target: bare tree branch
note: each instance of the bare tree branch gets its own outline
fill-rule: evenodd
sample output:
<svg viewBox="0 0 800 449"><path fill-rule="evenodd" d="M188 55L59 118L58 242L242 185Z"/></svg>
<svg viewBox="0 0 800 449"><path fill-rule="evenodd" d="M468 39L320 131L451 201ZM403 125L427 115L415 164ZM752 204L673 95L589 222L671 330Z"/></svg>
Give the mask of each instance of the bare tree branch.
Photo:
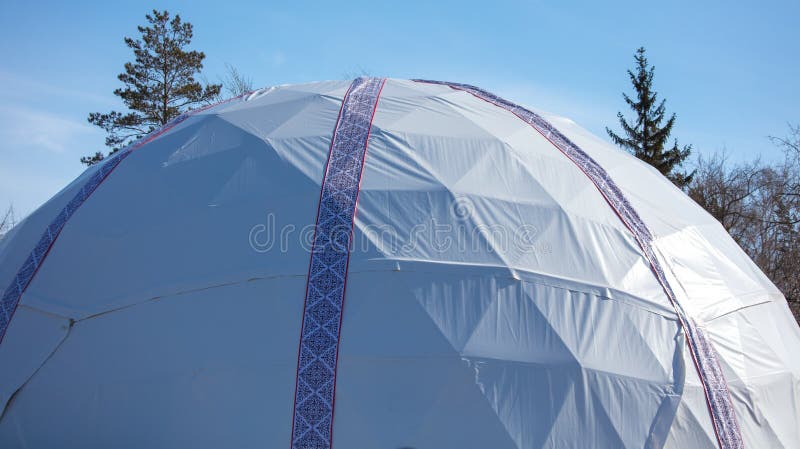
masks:
<svg viewBox="0 0 800 449"><path fill-rule="evenodd" d="M223 87L230 96L234 97L245 94L254 90L252 79L243 75L235 67L227 63L225 64L226 74L219 79Z"/></svg>
<svg viewBox="0 0 800 449"><path fill-rule="evenodd" d="M11 230L17 224L17 220L13 205L12 203L2 215L2 217L0 220L0 239Z"/></svg>
<svg viewBox="0 0 800 449"><path fill-rule="evenodd" d="M785 295L796 317L800 321L800 256L800 126L790 126L788 136L779 138L773 137L769 139L784 152L784 159L778 163L765 164L758 160L749 163L729 164L725 152L698 159L695 176L686 192L721 223L742 248Z"/></svg>

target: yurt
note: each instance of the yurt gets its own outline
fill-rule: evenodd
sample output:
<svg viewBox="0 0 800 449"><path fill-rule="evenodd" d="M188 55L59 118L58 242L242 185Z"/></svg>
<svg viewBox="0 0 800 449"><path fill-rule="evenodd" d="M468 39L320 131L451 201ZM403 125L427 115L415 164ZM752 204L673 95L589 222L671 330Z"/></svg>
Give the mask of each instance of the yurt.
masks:
<svg viewBox="0 0 800 449"><path fill-rule="evenodd" d="M362 78L266 88L188 113L87 170L0 240L0 448L516 449L685 449L800 448L800 331L782 295L715 220L655 170L565 118L517 104L470 85L437 81Z"/></svg>

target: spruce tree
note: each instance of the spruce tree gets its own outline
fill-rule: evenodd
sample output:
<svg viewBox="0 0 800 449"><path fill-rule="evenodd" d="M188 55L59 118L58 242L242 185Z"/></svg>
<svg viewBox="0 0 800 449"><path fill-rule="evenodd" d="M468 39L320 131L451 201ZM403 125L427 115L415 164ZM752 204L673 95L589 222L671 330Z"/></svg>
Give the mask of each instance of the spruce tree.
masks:
<svg viewBox="0 0 800 449"><path fill-rule="evenodd" d="M616 144L657 169L679 187L684 187L690 182L693 174L678 170L691 153L691 145L679 147L676 138L670 147L668 141L677 116L673 113L668 119L665 109L665 100L658 101L657 94L653 89L654 67L648 64L644 48L640 47L636 52L635 57L636 64L635 73L631 69L627 71L634 88L636 96L635 100L623 93L624 100L635 113L635 120L629 122L620 111L617 115L624 135L620 135L606 127L607 133Z"/></svg>
<svg viewBox="0 0 800 449"><path fill-rule="evenodd" d="M114 94L121 98L129 112L90 113L88 122L103 128L108 134L104 143L112 149L111 154L165 124L185 111L204 103L208 103L218 96L222 86L218 84L203 85L193 77L203 69L204 53L187 49L193 37L193 27L191 23L183 22L177 13L172 19L169 12L153 10L152 14L145 15L149 26L138 26L141 39L125 38L125 43L134 53L134 61L125 63L124 72L117 76L124 86L115 90ZM81 158L82 164L91 165L104 159L104 154L99 152L94 155Z"/></svg>

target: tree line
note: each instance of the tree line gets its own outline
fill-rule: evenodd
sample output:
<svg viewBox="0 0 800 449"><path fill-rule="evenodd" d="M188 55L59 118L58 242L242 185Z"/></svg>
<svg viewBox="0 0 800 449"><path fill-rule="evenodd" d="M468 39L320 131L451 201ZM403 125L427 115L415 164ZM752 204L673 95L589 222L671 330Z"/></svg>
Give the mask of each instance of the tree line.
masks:
<svg viewBox="0 0 800 449"><path fill-rule="evenodd" d="M657 93L653 89L654 67L647 62L645 48L639 48L634 56L635 68L627 72L635 93L635 99L623 92L623 99L633 112L633 119L628 119L621 113L617 113L622 135L607 128L607 133L616 144L657 169L719 221L739 245L784 294L796 318L800 323L800 280L797 275L800 264L800 134L800 125L789 125L786 137L770 137L771 144L776 146L782 154L778 161L764 162L759 159L747 162L732 163L725 152L698 157L691 172L683 170L692 151L692 146L679 146L677 140L668 145L676 118L676 114L666 115L664 99L658 101Z"/></svg>

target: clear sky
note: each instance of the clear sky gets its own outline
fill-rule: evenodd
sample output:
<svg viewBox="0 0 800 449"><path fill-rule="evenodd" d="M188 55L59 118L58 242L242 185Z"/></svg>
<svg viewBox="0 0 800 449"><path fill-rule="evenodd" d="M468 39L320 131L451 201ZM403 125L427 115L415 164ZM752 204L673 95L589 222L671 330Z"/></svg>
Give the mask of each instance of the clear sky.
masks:
<svg viewBox="0 0 800 449"><path fill-rule="evenodd" d="M779 155L766 136L785 134L787 122L800 123L800 2L796 0L748 2L684 1L458 1L328 2L264 1L60 2L2 0L0 7L0 211L12 202L19 215L30 213L83 170L78 157L103 149L103 133L86 122L87 113L120 107L112 92L119 85L116 76L131 57L122 37L137 35L136 27L152 7L176 12L195 25L194 47L206 53L205 75L213 82L224 73L224 63L230 63L260 86L352 77L364 71L377 76L434 78L476 84L515 101L569 117L603 137L605 125L616 125L616 112L625 108L619 92L631 90L624 70L632 66L635 48L645 46L656 69L655 89L666 98L668 111L679 113L674 135L683 143L693 143L696 153L708 154L726 148L734 159L775 158Z"/></svg>

